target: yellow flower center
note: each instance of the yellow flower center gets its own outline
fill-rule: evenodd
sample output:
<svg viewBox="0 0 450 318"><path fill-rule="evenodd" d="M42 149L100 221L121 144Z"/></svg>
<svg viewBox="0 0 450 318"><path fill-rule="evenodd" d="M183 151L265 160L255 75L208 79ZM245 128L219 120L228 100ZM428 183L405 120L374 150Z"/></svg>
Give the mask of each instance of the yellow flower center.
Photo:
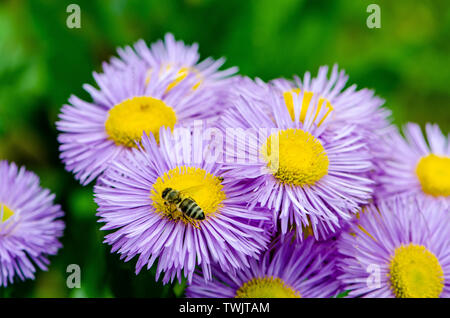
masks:
<svg viewBox="0 0 450 318"><path fill-rule="evenodd" d="M433 196L450 196L450 157L443 157L431 154L421 158L418 163L416 167L416 173L421 184L422 188L424 192Z"/></svg>
<svg viewBox="0 0 450 318"><path fill-rule="evenodd" d="M301 298L301 294L292 287L287 284L280 278L268 277L267 276L262 278L255 278L243 284L236 292L235 298Z"/></svg>
<svg viewBox="0 0 450 318"><path fill-rule="evenodd" d="M388 275L390 278L391 286L397 298L438 298L443 289L444 285L444 276L443 271L436 256L425 248L423 245L410 244L405 246L403 245L395 249L395 251L390 263L390 271Z"/></svg>
<svg viewBox="0 0 450 318"><path fill-rule="evenodd" d="M195 201L198 206L202 209L205 215L205 219L214 215L223 206L223 202L226 198L220 178L213 175L200 168L181 166L173 169L158 178L154 184L150 196L152 200L155 211L172 220L176 221L181 220L187 224L191 221L182 216L182 212L178 211L176 205L166 201L162 197L163 191L167 188L172 188L180 193L181 198L189 198Z"/></svg>
<svg viewBox="0 0 450 318"><path fill-rule="evenodd" d="M316 106L310 102L313 100L314 92L305 91L303 94L302 105L301 105L299 121L303 123L306 117L309 107L316 107L316 112L313 121L314 122L316 121L325 102L326 112L321 118L317 126L320 126L326 118L334 109L330 102L326 99L320 96ZM287 107L292 120L295 121L294 103L293 98L293 93L298 96L301 92L301 88L295 88L291 90L284 92L283 95L286 106Z"/></svg>
<svg viewBox="0 0 450 318"><path fill-rule="evenodd" d="M168 106L162 101L152 97L142 96L126 100L114 106L108 113L108 117L105 123L105 129L110 138L118 145L122 145L126 147L136 147L136 141L140 141L144 131L148 134L152 133L159 143L159 129L163 126L173 128L177 120L176 115L172 108Z"/></svg>
<svg viewBox="0 0 450 318"><path fill-rule="evenodd" d="M0 203L0 208L1 222L5 222L6 221L13 215L14 215L14 212L9 208L5 205Z"/></svg>
<svg viewBox="0 0 450 318"><path fill-rule="evenodd" d="M262 147L262 154L273 174L280 182L298 186L309 185L313 185L328 173L329 160L320 141L309 133L299 129L288 129L273 134L268 138L266 142Z"/></svg>

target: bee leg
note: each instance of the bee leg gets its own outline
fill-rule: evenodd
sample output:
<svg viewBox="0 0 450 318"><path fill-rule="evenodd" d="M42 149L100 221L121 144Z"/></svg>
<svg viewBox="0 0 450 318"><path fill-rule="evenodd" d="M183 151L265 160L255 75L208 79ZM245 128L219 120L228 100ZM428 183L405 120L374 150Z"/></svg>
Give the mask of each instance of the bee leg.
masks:
<svg viewBox="0 0 450 318"><path fill-rule="evenodd" d="M199 226L197 221L195 220L190 220L190 223L196 228L200 230L201 229L200 226Z"/></svg>
<svg viewBox="0 0 450 318"><path fill-rule="evenodd" d="M178 220L180 218L178 217L177 216L177 209L178 208L174 207L171 212L171 215L174 220Z"/></svg>
<svg viewBox="0 0 450 318"><path fill-rule="evenodd" d="M182 217L184 218L186 222L190 224L194 227L198 229L201 229L197 223L197 221L189 217L184 214L183 215Z"/></svg>
<svg viewBox="0 0 450 318"><path fill-rule="evenodd" d="M174 208L172 204L171 204L166 201L164 201L164 205L165 205L168 211L168 213L166 213L166 216L171 220L176 220L175 216L175 212L177 211L176 205Z"/></svg>

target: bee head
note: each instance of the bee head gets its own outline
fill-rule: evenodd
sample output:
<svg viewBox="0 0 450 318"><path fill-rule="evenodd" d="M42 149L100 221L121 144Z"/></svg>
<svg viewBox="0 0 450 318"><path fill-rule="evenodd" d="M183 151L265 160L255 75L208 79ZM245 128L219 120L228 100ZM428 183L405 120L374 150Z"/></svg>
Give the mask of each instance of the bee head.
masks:
<svg viewBox="0 0 450 318"><path fill-rule="evenodd" d="M162 193L162 198L166 198L166 197L172 189L173 188L165 188Z"/></svg>

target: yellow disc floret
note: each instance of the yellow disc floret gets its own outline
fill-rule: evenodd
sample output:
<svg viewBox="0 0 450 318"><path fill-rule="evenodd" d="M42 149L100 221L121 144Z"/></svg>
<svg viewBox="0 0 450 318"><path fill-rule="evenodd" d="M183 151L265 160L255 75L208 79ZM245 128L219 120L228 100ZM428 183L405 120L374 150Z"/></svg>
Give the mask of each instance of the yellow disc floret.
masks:
<svg viewBox="0 0 450 318"><path fill-rule="evenodd" d="M433 196L450 196L450 157L446 157L440 156L434 154L430 154L421 158L418 163L416 167L416 173L421 185L422 189L424 192Z"/></svg>
<svg viewBox="0 0 450 318"><path fill-rule="evenodd" d="M156 212L173 220L181 220L186 221L173 205L167 205L162 196L163 191L168 187L180 192L183 198L188 197L194 200L203 211L205 215L205 219L214 215L223 206L223 202L226 198L220 178L211 174L200 168L181 166L173 169L158 178L154 184L150 196Z"/></svg>
<svg viewBox="0 0 450 318"><path fill-rule="evenodd" d="M173 128L177 120L174 110L168 106L161 100L152 97L142 96L126 100L114 106L108 113L108 117L105 123L105 128L108 135L117 145L121 145L127 147L136 147L136 141L140 141L144 131L148 134L152 133L159 143L159 130L161 126Z"/></svg>
<svg viewBox="0 0 450 318"><path fill-rule="evenodd" d="M313 185L328 173L329 160L322 145L319 140L309 133L299 129L288 129L271 135L262 148L262 154L274 176L282 183L299 186L308 185Z"/></svg>
<svg viewBox="0 0 450 318"><path fill-rule="evenodd" d="M267 276L262 278L255 278L243 284L236 292L235 298L300 298L301 294L292 287L287 284L280 278L268 277Z"/></svg>
<svg viewBox="0 0 450 318"><path fill-rule="evenodd" d="M444 274L438 260L434 254L421 245L411 244L407 245L403 245L395 249L394 255L392 257L390 263L390 270L388 275L390 279L392 289L397 298L438 298L442 291L444 286Z"/></svg>
<svg viewBox="0 0 450 318"><path fill-rule="evenodd" d="M7 221L14 213L9 207L5 205L0 203L0 215L2 215L0 221L3 222Z"/></svg>

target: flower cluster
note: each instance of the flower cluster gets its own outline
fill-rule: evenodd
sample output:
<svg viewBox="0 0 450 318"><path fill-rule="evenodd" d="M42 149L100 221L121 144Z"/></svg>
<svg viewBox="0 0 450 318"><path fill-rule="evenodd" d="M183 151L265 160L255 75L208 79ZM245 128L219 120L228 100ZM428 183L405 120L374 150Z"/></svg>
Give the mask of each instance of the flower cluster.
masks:
<svg viewBox="0 0 450 318"><path fill-rule="evenodd" d="M292 79L278 78L267 82L238 75L236 67L220 70L226 60L200 59L197 45L186 45L169 34L163 40L148 46L142 41L118 51L118 56L103 64L103 72L93 74L97 87L84 85L92 100L86 101L74 96L63 106L57 124L61 161L83 186L95 181L94 196L106 242L125 262L135 259L136 275L144 268L156 267L156 281L161 275L163 283L187 280L186 297L335 297L345 292L349 297L450 297L450 144L437 125L426 125L426 138L417 124L408 124L402 134L392 123L383 100L371 90L348 84L348 75L336 66L320 67L316 76L308 72ZM32 191L36 198L27 202L15 198L9 191L22 191L27 174L0 165L0 176L18 184L0 189L1 218L0 229L0 284L13 275L31 277L32 271L27 256L40 266L46 262L45 255L55 254L62 225L52 219L62 214L57 207L50 207L49 197ZM29 219L37 213L46 221L45 236L37 240L21 234ZM40 235L37 223L32 235ZM29 212L38 202L42 207ZM20 220L22 227L13 230Z"/></svg>
<svg viewBox="0 0 450 318"><path fill-rule="evenodd" d="M411 124L405 128L405 139L390 122L390 111L383 107L384 101L371 90L347 84L348 76L335 65L330 72L327 66L321 67L315 77L308 72L291 80L280 78L268 82L235 74L236 68L219 70L224 61L210 58L199 62L198 45L189 46L169 35L149 47L142 41L118 51L119 55L103 65L103 74L93 74L99 88L85 85L93 100L88 102L72 96L62 110L58 123L61 158L69 171L83 184L96 180L94 191L102 230L107 231L105 242L126 261L136 258L136 273L155 264L157 278L163 274L163 283L187 279L187 297L333 297L346 290L349 296L446 297L450 288L448 256L450 177L450 151L448 140L435 125L426 125L428 144L417 125Z"/></svg>

